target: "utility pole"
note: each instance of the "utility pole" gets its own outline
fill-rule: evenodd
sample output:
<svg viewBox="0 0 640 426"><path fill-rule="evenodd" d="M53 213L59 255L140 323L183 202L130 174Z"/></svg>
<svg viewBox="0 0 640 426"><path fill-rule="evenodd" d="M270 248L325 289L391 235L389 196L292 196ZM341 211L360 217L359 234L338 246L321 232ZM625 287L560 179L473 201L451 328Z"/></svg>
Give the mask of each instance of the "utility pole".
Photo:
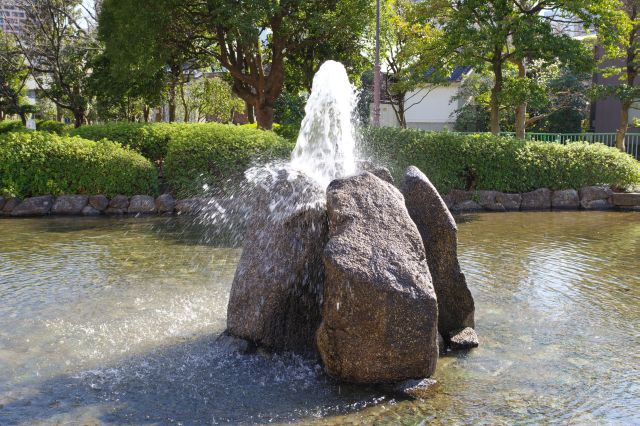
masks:
<svg viewBox="0 0 640 426"><path fill-rule="evenodd" d="M380 0L376 0L376 38L374 74L374 98L373 121L373 127L380 127L380 113L381 91L381 77L380 54Z"/></svg>

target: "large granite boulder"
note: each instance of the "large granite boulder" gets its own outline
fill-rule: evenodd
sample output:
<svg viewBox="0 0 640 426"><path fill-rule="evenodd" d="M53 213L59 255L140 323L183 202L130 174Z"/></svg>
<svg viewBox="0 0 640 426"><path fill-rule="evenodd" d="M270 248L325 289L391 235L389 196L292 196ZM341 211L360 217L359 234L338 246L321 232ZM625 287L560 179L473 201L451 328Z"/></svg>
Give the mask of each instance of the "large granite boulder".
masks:
<svg viewBox="0 0 640 426"><path fill-rule="evenodd" d="M551 209L552 191L547 188L541 188L536 190L522 194L521 210L547 210Z"/></svg>
<svg viewBox="0 0 640 426"><path fill-rule="evenodd" d="M498 192L496 195L496 202L500 204L504 207L506 211L516 211L520 210L522 200L522 196L517 193L506 193Z"/></svg>
<svg viewBox="0 0 640 426"><path fill-rule="evenodd" d="M109 206L109 199L104 195L94 195L90 197L89 198L89 205L100 212L102 212L106 210Z"/></svg>
<svg viewBox="0 0 640 426"><path fill-rule="evenodd" d="M557 190L553 192L552 199L552 209L578 209L580 206L580 202L579 195L577 191L573 189L568 189L564 190Z"/></svg>
<svg viewBox="0 0 640 426"><path fill-rule="evenodd" d="M418 228L423 242L427 260L438 302L438 329L441 335L446 339L452 331L468 327L474 327L474 301L460 267L457 255L457 226L454 219L437 190L429 180L418 168L411 166L406 170L401 188L409 215Z"/></svg>
<svg viewBox="0 0 640 426"><path fill-rule="evenodd" d="M365 172L357 176L333 181L327 191L327 208L329 220L329 240L324 251L324 259L326 276L321 324L317 334L317 344L323 363L328 374L343 381L358 383L387 383L428 377L434 372L438 356L437 333L437 303L420 234L407 212L402 195L395 187L370 173Z"/></svg>
<svg viewBox="0 0 640 426"><path fill-rule="evenodd" d="M58 197L57 197L53 205L51 212L58 215L76 215L80 214L85 206L87 206L89 196L79 195L63 195Z"/></svg>
<svg viewBox="0 0 640 426"><path fill-rule="evenodd" d="M19 198L15 197L11 197L11 198L6 199L3 206L1 211L0 212L1 215L7 216L11 214L11 212L23 201Z"/></svg>
<svg viewBox="0 0 640 426"><path fill-rule="evenodd" d="M176 201L171 194L165 193L156 198L155 202L155 206L158 213L163 214L168 214L173 213L176 205Z"/></svg>
<svg viewBox="0 0 640 426"><path fill-rule="evenodd" d="M590 186L588 187L584 187L579 190L580 201L581 207L587 210L608 210L613 208L613 204L611 202L611 198L614 192L607 186Z"/></svg>
<svg viewBox="0 0 640 426"><path fill-rule="evenodd" d="M50 195L42 196L27 198L15 207L11 212L11 216L40 216L49 214L54 202L54 197Z"/></svg>
<svg viewBox="0 0 640 426"><path fill-rule="evenodd" d="M322 253L327 237L327 224L324 189L302 176L284 170L276 177L267 177L267 182L261 182L254 192L256 197L244 240L244 246L231 289L227 315L227 331L229 335L245 339L265 349L276 352L291 351L315 356L315 333L320 322L324 272Z"/></svg>
<svg viewBox="0 0 640 426"><path fill-rule="evenodd" d="M119 215L126 214L129 204L129 197L122 195L115 195L111 200L106 211L107 214L114 215Z"/></svg>

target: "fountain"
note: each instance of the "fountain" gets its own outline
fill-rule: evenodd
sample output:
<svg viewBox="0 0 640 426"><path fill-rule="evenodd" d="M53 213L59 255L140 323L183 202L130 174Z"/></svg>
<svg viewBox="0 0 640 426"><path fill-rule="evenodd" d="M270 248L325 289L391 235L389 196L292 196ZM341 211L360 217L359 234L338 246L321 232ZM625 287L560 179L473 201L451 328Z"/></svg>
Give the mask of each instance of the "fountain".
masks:
<svg viewBox="0 0 640 426"><path fill-rule="evenodd" d="M252 187L252 213L248 219L243 252L236 271L228 305L226 339L238 340L244 350L259 348L274 352L291 351L320 359L328 375L343 381L357 383L394 383L427 378L434 373L439 350L439 329L446 343L459 348L477 346L477 339L473 330L473 301L457 261L455 224L438 193L425 176L415 168L408 170L403 187L406 197L386 179L388 172L357 172L355 133L352 117L357 95L341 63L329 61L322 65L316 75L299 136L290 161L252 168L245 174Z"/></svg>

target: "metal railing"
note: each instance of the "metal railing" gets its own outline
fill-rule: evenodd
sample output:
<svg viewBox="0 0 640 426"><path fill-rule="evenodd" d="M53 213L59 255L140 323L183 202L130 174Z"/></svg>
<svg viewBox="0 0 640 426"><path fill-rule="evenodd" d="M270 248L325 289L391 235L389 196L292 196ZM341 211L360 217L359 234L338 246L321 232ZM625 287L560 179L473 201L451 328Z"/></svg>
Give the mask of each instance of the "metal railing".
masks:
<svg viewBox="0 0 640 426"><path fill-rule="evenodd" d="M554 142L564 144L571 142L578 142L601 143L611 147L616 147L616 133L527 133L525 137L528 140L532 140L546 142ZM626 152L640 161L640 133L627 133L625 140ZM506 136L515 136L514 132L502 132L501 135ZM470 134L473 132L458 132L461 134Z"/></svg>

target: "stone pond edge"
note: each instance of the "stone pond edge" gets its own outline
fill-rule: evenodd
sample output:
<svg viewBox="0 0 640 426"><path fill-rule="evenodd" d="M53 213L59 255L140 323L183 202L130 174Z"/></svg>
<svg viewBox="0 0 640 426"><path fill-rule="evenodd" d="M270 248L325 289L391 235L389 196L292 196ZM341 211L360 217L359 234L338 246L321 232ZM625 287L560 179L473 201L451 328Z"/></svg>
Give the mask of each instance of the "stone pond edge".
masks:
<svg viewBox="0 0 640 426"><path fill-rule="evenodd" d="M201 198L175 199L171 194L163 194L155 198L147 195L135 195L130 197L123 195L117 195L110 199L103 195L64 195L56 197L48 195L20 199L0 197L0 217L68 216L85 216L162 215L193 215L205 210L213 198ZM443 197L448 208L455 213L491 211L489 212L583 210L600 211L605 210L640 211L640 193L616 193L607 186L590 186L578 190L568 189L554 191L544 188L525 193L507 193L481 190L475 191L454 190Z"/></svg>

